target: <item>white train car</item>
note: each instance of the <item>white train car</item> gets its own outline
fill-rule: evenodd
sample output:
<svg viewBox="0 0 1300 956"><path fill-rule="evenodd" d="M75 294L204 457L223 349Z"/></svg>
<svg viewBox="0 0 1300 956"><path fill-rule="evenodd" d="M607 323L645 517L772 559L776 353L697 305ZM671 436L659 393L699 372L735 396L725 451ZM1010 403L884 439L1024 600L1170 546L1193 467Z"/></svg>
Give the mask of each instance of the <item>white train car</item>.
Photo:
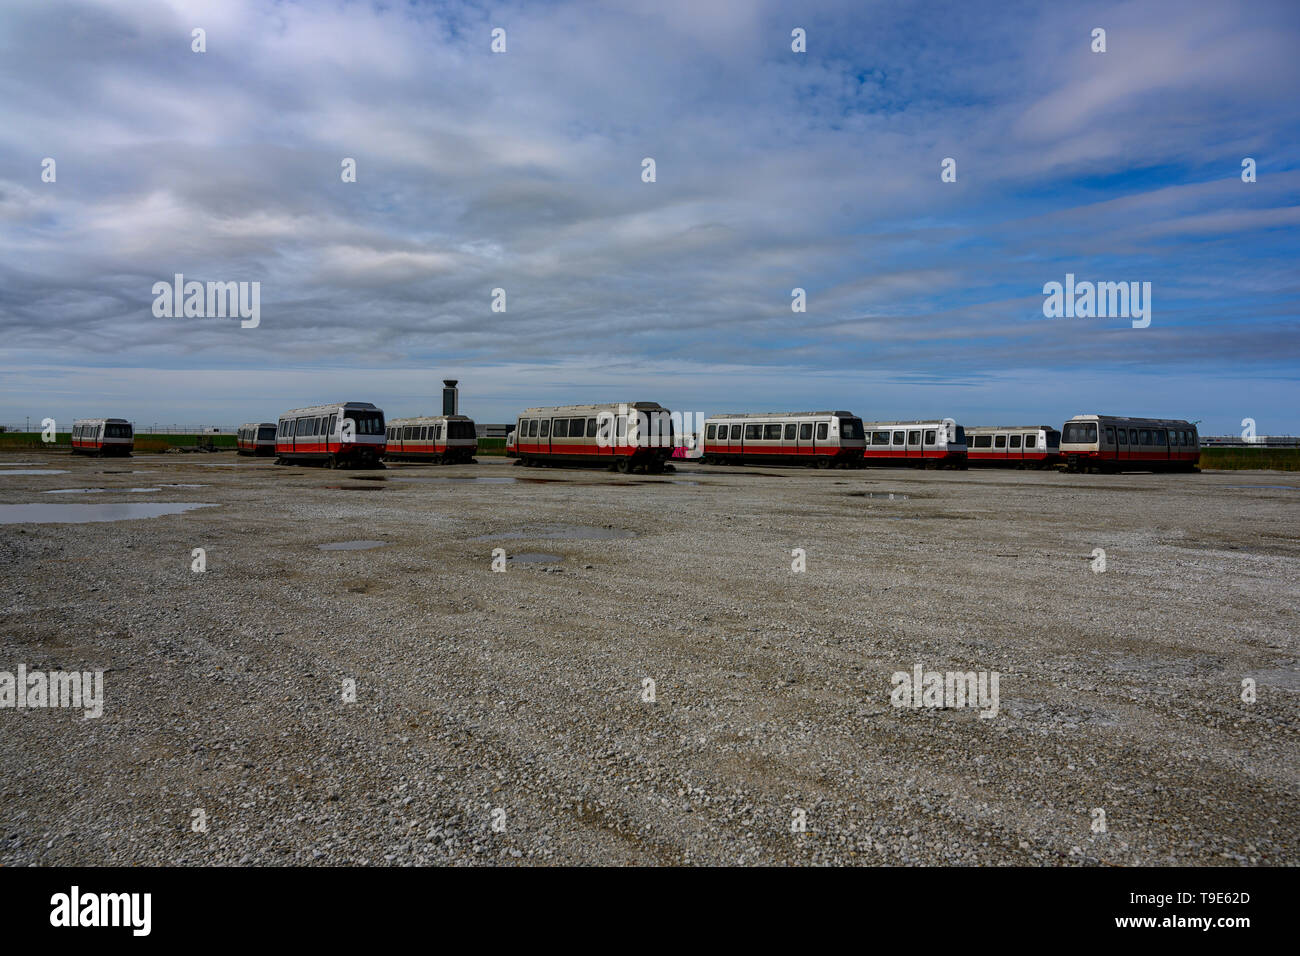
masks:
<svg viewBox="0 0 1300 956"><path fill-rule="evenodd" d="M246 423L238 427L236 434L236 447L238 455L273 456L276 452L276 447L277 424L272 422Z"/></svg>
<svg viewBox="0 0 1300 956"><path fill-rule="evenodd" d="M1199 436L1195 425L1188 421L1081 414L1065 423L1062 429L1060 449L1069 471L1110 472L1129 470L1174 471L1196 471L1200 456Z"/></svg>
<svg viewBox="0 0 1300 956"><path fill-rule="evenodd" d="M279 417L275 442L277 464L298 464L315 463L333 467L360 467L383 468L381 459L385 452L385 424L382 410L368 402L347 402L293 409Z"/></svg>
<svg viewBox="0 0 1300 956"><path fill-rule="evenodd" d="M1059 442L1061 433L1050 425L1034 426L973 426L965 429L970 464L1025 468L1051 468L1061 461Z"/></svg>
<svg viewBox="0 0 1300 956"><path fill-rule="evenodd" d="M864 447L863 425L858 417L847 411L815 411L790 413L720 414L705 419L703 462L710 464L740 464L803 465L819 467L861 467Z"/></svg>
<svg viewBox="0 0 1300 956"><path fill-rule="evenodd" d="M99 419L79 419L74 422L71 438L72 453L102 457L113 456L131 456L134 448L134 434L132 424L123 418L101 418Z"/></svg>
<svg viewBox="0 0 1300 956"><path fill-rule="evenodd" d="M528 408L518 416L514 432L517 463L526 466L567 464L602 465L623 472L662 472L678 441L669 410L654 402L627 402Z"/></svg>
<svg viewBox="0 0 1300 956"><path fill-rule="evenodd" d="M932 468L946 467L964 469L968 467L968 450L965 429L952 418L923 420L863 423L866 441L863 457L867 464Z"/></svg>
<svg viewBox="0 0 1300 956"><path fill-rule="evenodd" d="M423 461L440 464L472 463L478 450L476 426L472 419L457 414L393 419L388 422L384 458L390 460Z"/></svg>

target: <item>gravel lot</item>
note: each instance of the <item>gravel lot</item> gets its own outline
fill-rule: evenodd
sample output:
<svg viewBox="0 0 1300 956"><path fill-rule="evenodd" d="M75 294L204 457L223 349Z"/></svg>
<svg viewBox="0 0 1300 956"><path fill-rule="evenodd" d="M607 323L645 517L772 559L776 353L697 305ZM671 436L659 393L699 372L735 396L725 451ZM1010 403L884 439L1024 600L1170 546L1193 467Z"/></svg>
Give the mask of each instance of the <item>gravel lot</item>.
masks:
<svg viewBox="0 0 1300 956"><path fill-rule="evenodd" d="M0 524L2 669L104 670L104 716L65 709L0 709L0 864L1142 864L1297 864L1298 605L1300 597L1300 476L1266 472L1101 476L1029 472L813 471L685 465L668 477L512 467L505 459L458 467L398 465L376 473L285 467L226 454L90 460L33 452L1 456L0 504L214 503L183 514L96 524ZM989 720L971 708L894 708L890 675L924 669L999 672L999 713ZM321 550L320 544L382 541L370 550ZM525 556L493 573L492 549ZM806 549L807 572L791 573L794 548ZM1242 679L1256 680L1256 702L1242 701ZM192 549L202 547L208 570L192 572ZM1106 572L1092 571L1094 548L1105 549Z"/></svg>

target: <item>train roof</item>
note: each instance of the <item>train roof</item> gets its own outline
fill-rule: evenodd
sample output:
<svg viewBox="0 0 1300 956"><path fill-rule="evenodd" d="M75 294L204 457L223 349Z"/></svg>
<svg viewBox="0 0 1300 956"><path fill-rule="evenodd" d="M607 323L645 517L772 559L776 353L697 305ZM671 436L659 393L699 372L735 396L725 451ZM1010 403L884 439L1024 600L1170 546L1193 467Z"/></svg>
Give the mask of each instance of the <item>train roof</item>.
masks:
<svg viewBox="0 0 1300 956"><path fill-rule="evenodd" d="M951 419L947 419L929 418L931 419L917 420L875 421L863 421L864 428L871 426L888 426L911 425L936 425L943 424L948 421L954 421Z"/></svg>
<svg viewBox="0 0 1300 956"><path fill-rule="evenodd" d="M278 426L276 422L246 422L237 427L241 428L250 427L255 427L259 428L264 427L270 427L274 428Z"/></svg>
<svg viewBox="0 0 1300 956"><path fill-rule="evenodd" d="M852 418L857 417L851 412L840 410L826 410L824 411L771 412L759 413L718 413L707 417L711 419L757 419L766 418L835 416Z"/></svg>
<svg viewBox="0 0 1300 956"><path fill-rule="evenodd" d="M129 420L121 418L83 418L74 420L74 424L103 423L130 424Z"/></svg>
<svg viewBox="0 0 1300 956"><path fill-rule="evenodd" d="M979 431L1013 431L1039 429L1052 431L1056 430L1055 426L1042 424L1044 425L1003 425L981 426L963 426L967 433Z"/></svg>
<svg viewBox="0 0 1300 956"><path fill-rule="evenodd" d="M1090 414L1078 414L1068 421L1074 421L1129 422L1141 424L1156 425L1166 425L1193 426L1189 421L1172 419L1148 418Z"/></svg>
<svg viewBox="0 0 1300 956"><path fill-rule="evenodd" d="M668 411L663 406L656 402L616 402L612 403L529 407L523 410L521 416L539 415L545 413L566 412L577 413L597 412L609 410L616 410L621 406L635 410L652 410Z"/></svg>
<svg viewBox="0 0 1300 956"><path fill-rule="evenodd" d="M473 419L467 416L459 415L427 415L401 418L393 418L387 420L388 425L393 426L443 421L459 421L473 423Z"/></svg>
<svg viewBox="0 0 1300 956"><path fill-rule="evenodd" d="M299 415L314 414L341 407L365 410L381 411L376 405L368 402L335 402L292 409L284 413L281 417Z"/></svg>

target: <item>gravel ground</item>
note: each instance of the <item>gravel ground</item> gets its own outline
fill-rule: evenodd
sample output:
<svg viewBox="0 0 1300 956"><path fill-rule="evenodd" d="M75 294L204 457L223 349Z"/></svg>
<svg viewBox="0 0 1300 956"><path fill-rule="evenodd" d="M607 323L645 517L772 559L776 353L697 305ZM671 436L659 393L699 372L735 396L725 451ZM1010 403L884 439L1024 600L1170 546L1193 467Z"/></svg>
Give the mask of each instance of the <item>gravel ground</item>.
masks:
<svg viewBox="0 0 1300 956"><path fill-rule="evenodd" d="M89 460L30 452L1 457L0 478L0 504L214 503L184 514L101 523L0 525L3 669L104 670L104 716L63 709L0 709L0 864L568 863L619 864L1297 864L1297 600L1300 596L1300 477L1269 472L1102 476L1007 471L933 472L684 467L666 477L513 467L504 459L457 467L398 465L377 473L283 467L226 454ZM892 673L924 669L999 672L999 712L891 706ZM382 541L370 550L321 550L320 544ZM492 549L525 556L494 574ZM191 571L191 549L206 548L207 571ZM791 572L794 548L806 549L807 572ZM1242 701L1242 679L1256 680L1256 702ZM1105 549L1106 572L1092 571L1093 549ZM42 494L92 486L103 493Z"/></svg>

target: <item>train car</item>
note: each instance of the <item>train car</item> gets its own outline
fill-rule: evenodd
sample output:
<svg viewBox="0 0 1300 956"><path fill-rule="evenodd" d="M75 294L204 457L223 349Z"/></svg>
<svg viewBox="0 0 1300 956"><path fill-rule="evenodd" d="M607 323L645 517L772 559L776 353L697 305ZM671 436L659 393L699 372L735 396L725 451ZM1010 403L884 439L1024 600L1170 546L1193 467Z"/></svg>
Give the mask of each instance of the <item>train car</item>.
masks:
<svg viewBox="0 0 1300 956"><path fill-rule="evenodd" d="M275 441L277 465L316 463L333 467L360 467L383 468L381 459L385 452L385 424L382 410L369 402L348 402L294 409L279 417Z"/></svg>
<svg viewBox="0 0 1300 956"><path fill-rule="evenodd" d="M635 471L661 472L677 441L669 410L654 402L615 403L527 408L518 418L515 428L515 451L519 464L526 466L567 464L604 465L625 473Z"/></svg>
<svg viewBox="0 0 1300 956"><path fill-rule="evenodd" d="M818 411L792 413L718 414L705 419L703 461L709 464L735 464L804 465L818 467L861 467L864 445L863 425L858 417L847 411Z"/></svg>
<svg viewBox="0 0 1300 956"><path fill-rule="evenodd" d="M74 422L71 439L73 454L83 454L101 457L114 456L131 456L134 446L134 432L130 422L119 418L81 419Z"/></svg>
<svg viewBox="0 0 1300 956"><path fill-rule="evenodd" d="M504 453L507 458L517 458L516 445L516 431L512 429L508 434L506 438Z"/></svg>
<svg viewBox="0 0 1300 956"><path fill-rule="evenodd" d="M950 418L939 420L900 421L888 422L864 422L865 445L863 458L868 465L882 465L933 468L953 468L964 469L968 467L968 450L965 429Z"/></svg>
<svg viewBox="0 0 1300 956"><path fill-rule="evenodd" d="M1059 431L1048 425L1034 426L976 426L965 428L969 464L976 465L1027 468L1049 468L1061 463Z"/></svg>
<svg viewBox="0 0 1300 956"><path fill-rule="evenodd" d="M238 428L236 435L237 439L236 446L238 455L271 456L276 454L277 423L263 423L245 423Z"/></svg>
<svg viewBox="0 0 1300 956"><path fill-rule="evenodd" d="M472 463L478 448L476 428L472 419L457 414L393 419L387 424L385 460L423 461L439 464Z"/></svg>
<svg viewBox="0 0 1300 956"><path fill-rule="evenodd" d="M1069 471L1108 472L1131 470L1172 471L1195 471L1200 457L1199 437L1195 425L1187 421L1084 414L1075 416L1063 425L1060 450Z"/></svg>

